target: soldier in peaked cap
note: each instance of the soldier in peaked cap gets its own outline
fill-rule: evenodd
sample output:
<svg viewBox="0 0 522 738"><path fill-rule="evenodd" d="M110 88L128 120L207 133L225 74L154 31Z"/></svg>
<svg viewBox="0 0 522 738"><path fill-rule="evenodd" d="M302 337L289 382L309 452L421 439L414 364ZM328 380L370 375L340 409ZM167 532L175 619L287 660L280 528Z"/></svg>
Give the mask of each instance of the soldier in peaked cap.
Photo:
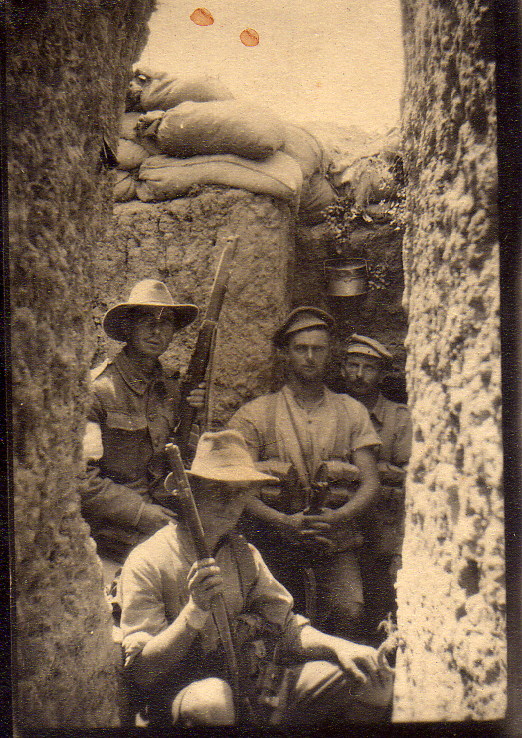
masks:
<svg viewBox="0 0 522 738"><path fill-rule="evenodd" d="M292 596L272 575L258 551L234 530L245 504L254 494L257 485L276 480L256 469L243 438L236 430L202 433L190 471L192 489L211 558L198 560L190 530L183 518L159 530L144 544L138 545L130 554L123 567L119 586L122 638L126 672L138 688L146 704L148 719L155 726L233 725L239 722L218 634L217 624L211 612L212 599L222 593L235 637L242 693L248 696L258 719L267 719L262 674L270 673L279 653L284 653L284 662L294 674L282 703L280 721L285 725L332 725L349 722L366 722L381 719L391 696L393 679L389 667L374 648L327 635L313 628L303 616L294 614ZM279 687L272 682L268 700L272 703ZM171 490L177 483L170 475L165 486Z"/></svg>
<svg viewBox="0 0 522 738"><path fill-rule="evenodd" d="M87 475L82 493L82 513L89 524L103 562L106 578L110 579L132 547L152 534L175 517L173 512L159 503L168 467L164 448L175 432L179 400L178 372L170 373L163 368L158 359L171 342L174 333L192 322L199 312L195 305L176 303L164 283L146 278L134 286L127 301L113 307L104 315L103 328L109 337L126 344L112 361L107 361L91 372L93 402L89 415L84 441L84 456L87 462ZM196 390L189 400L197 407L203 405L203 391Z"/></svg>
<svg viewBox="0 0 522 738"><path fill-rule="evenodd" d="M400 567L404 520L404 480L411 451L412 429L409 411L406 405L392 401L383 395L380 388L384 372L391 367L392 355L384 345L375 339L354 333L343 346L342 371L347 392L366 406L375 430L381 440L377 461L381 489L379 497L366 519L367 535L362 560L364 586L376 588L375 596L371 598L374 612L370 618L376 622L383 619L388 611L394 608L394 584L397 571Z"/></svg>
<svg viewBox="0 0 522 738"><path fill-rule="evenodd" d="M408 462L411 450L411 423L407 406L390 400L381 393L380 386L384 371L390 367L392 362L392 355L384 345L375 339L353 333L343 348L342 374L345 380L347 392L366 406L375 429L381 439L381 445L379 449L378 464L379 475L383 483L402 484L405 474L405 466Z"/></svg>
<svg viewBox="0 0 522 738"><path fill-rule="evenodd" d="M325 629L349 638L356 632L363 606L362 586L357 558L357 549L362 540L356 520L371 504L379 489L374 450L380 443L364 406L347 395L334 394L323 384L334 320L327 312L311 306L302 306L292 311L274 335L273 342L282 353L287 369L287 381L279 392L262 396L240 408L229 422L229 427L239 430L244 437L255 461L264 468L283 477L281 485L263 487L259 496L247 504L247 516L253 524L248 532L262 552L274 573L290 590L302 608L304 594L309 614ZM316 484L329 482L328 495L317 505L313 504Z"/></svg>

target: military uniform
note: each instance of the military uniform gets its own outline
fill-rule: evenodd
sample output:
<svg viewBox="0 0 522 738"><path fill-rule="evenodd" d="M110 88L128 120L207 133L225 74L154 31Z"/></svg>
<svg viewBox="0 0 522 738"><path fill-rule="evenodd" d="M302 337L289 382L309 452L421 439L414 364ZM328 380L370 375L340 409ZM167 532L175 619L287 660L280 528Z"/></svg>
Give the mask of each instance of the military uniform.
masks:
<svg viewBox="0 0 522 738"><path fill-rule="evenodd" d="M112 361L105 362L92 372L93 403L87 419L101 429L102 453L101 458L88 460L86 480L82 492L82 513L89 524L100 554L122 563L131 547L147 537L140 530L140 517L145 503L156 503L165 498L163 482L168 471L165 444L171 439L175 429L179 405L179 372L169 373L158 362L151 374L145 374L136 363L131 360L123 349Z"/></svg>
<svg viewBox="0 0 522 738"><path fill-rule="evenodd" d="M322 463L326 462L330 486L330 495L325 502L326 506L337 508L353 496L357 489L358 470L350 463L352 451L366 447L378 447L380 442L364 406L347 395L338 395L324 387L323 399L311 410L303 409L287 385L280 392L258 398L239 409L229 422L229 427L241 431L254 458L257 462L267 462L261 466L271 473L277 472L278 462L290 462L297 472L300 484L290 491L276 487L265 487L260 496L264 503L287 514L303 511L310 501L306 496L306 490ZM345 525L345 535L341 536L335 551L315 556L313 563L320 606L317 613L325 620L341 604L349 602L363 604L363 594L356 549L362 542L362 537L356 525L350 522ZM287 543L258 520L245 530L261 550L270 568L283 583L290 588L300 607L304 605L303 594L300 590L302 555L297 548Z"/></svg>

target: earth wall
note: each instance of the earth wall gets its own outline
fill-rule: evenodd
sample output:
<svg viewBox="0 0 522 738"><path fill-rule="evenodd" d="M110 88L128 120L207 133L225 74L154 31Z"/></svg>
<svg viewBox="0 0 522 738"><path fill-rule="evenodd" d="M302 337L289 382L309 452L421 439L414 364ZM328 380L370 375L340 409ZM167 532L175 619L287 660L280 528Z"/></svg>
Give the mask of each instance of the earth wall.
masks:
<svg viewBox="0 0 522 738"><path fill-rule="evenodd" d="M88 396L86 379L89 359L94 347L89 324L93 268L92 249L111 216L111 183L101 155L105 140L114 142L131 64L136 60L146 40L146 25L154 0L116 0L112 2L48 0L44 2L10 2L5 10L8 40L6 84L9 151L9 229L10 237L12 426L14 559L13 595L16 605L13 654L16 698L15 719L18 730L74 726L92 727L118 725L117 672L120 658L110 639L110 613L103 597L101 570L87 526L81 518L76 478Z"/></svg>
<svg viewBox="0 0 522 738"><path fill-rule="evenodd" d="M503 506L501 479L502 467L498 256L496 190L496 129L494 77L494 35L491 3L486 1L442 3L431 0L402 0L406 65L403 118L403 137L408 219L404 240L405 306L409 314L407 376L415 440L406 483L406 526L402 568L398 576L398 625L402 646L398 657L393 718L398 721L492 719L504 716L506 692L506 663Z"/></svg>

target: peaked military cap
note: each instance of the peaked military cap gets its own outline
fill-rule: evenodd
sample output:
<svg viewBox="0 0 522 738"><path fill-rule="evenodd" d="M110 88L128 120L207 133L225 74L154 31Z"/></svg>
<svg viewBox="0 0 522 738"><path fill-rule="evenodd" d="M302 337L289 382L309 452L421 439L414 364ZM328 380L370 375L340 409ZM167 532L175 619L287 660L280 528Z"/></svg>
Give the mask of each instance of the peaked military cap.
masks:
<svg viewBox="0 0 522 738"><path fill-rule="evenodd" d="M331 332L334 326L334 318L327 312L313 306L300 306L292 311L287 317L283 323L275 332L272 339L275 346L282 347L289 336L302 330L314 328L321 328Z"/></svg>
<svg viewBox="0 0 522 738"><path fill-rule="evenodd" d="M139 307L152 308L162 308L169 313L179 329L193 322L198 314L197 306L190 304L181 304L175 303L172 296L164 283L151 279L144 279L137 283L132 289L127 302L120 303L108 310L103 319L102 325L105 332L112 339L124 342L128 340L123 327L123 320L133 308Z"/></svg>
<svg viewBox="0 0 522 738"><path fill-rule="evenodd" d="M383 344L376 340L368 337L356 334L352 334L345 345L344 354L357 354L376 357L378 358L387 365L391 364L393 357Z"/></svg>

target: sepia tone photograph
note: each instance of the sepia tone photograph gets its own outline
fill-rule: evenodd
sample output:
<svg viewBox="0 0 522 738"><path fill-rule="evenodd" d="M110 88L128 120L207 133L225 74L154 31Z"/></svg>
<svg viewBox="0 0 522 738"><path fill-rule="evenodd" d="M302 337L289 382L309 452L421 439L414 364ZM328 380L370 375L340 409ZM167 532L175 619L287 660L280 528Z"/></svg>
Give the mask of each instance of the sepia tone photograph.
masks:
<svg viewBox="0 0 522 738"><path fill-rule="evenodd" d="M188 0L10 0L6 5L6 284L8 288L9 523L13 735L24 736L106 729L123 736L207 728L295 735L317 730L383 736L402 726L446 726L444 734L522 734L518 576L517 417L517 318L501 333L501 313L516 310L516 188L499 203L498 178L506 191L519 171L516 156L509 177L502 173L511 138L496 131L499 118L513 139L519 129L508 121L516 75L500 89L516 39L516 13L496 10L491 0L285 0L216 0L203 8Z"/></svg>

